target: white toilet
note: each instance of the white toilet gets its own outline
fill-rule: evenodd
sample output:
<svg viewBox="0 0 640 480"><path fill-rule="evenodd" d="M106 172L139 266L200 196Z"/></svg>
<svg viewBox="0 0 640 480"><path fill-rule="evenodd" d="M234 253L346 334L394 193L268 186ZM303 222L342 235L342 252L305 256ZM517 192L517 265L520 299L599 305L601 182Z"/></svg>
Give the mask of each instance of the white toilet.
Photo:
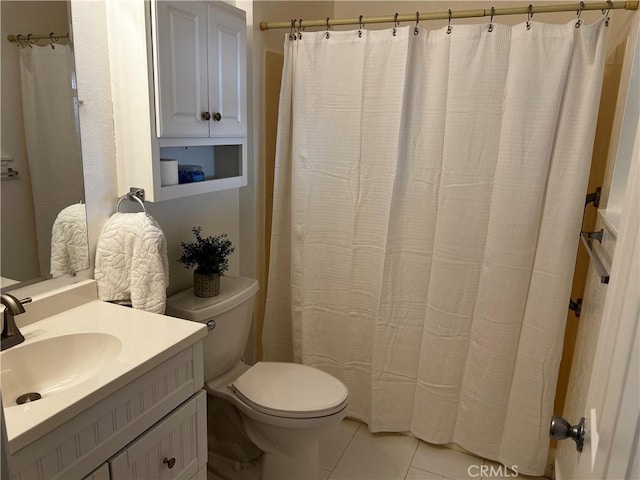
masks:
<svg viewBox="0 0 640 480"><path fill-rule="evenodd" d="M209 395L208 405L209 464L216 473L215 460L229 459L238 470L262 453L262 479L308 479L319 478L319 440L328 431L336 427L345 416L348 399L348 390L342 382L327 373L305 365L280 362L260 362L253 366L246 365L241 361L247 341L253 316L255 294L258 290L258 282L251 278L223 276L219 296L208 298L195 297L191 288L167 299L166 314L207 324L209 329L208 335L204 340L204 365L205 387Z"/></svg>

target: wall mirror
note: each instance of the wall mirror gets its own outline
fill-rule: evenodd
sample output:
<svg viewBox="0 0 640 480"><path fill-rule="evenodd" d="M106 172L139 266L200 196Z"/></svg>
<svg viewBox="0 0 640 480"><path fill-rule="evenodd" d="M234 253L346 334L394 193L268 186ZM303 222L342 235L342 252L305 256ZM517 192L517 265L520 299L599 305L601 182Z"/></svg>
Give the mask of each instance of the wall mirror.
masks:
<svg viewBox="0 0 640 480"><path fill-rule="evenodd" d="M89 268L89 259L78 111L73 50L70 40L71 27L69 1L6 1L0 2L2 55L1 74L1 141L1 253L0 272L3 291Z"/></svg>

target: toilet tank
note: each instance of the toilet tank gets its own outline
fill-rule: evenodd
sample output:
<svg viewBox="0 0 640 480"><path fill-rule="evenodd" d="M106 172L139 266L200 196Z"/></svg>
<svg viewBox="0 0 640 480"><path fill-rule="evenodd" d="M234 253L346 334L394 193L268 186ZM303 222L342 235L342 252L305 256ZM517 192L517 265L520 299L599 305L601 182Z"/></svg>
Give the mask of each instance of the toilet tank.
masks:
<svg viewBox="0 0 640 480"><path fill-rule="evenodd" d="M255 295L258 290L258 282L254 279L244 277L222 276L220 284L220 292L218 296L206 298L196 297L193 293L193 288L184 291L167 298L166 315L199 322L206 324L212 320L208 334L204 341L203 347L204 353L204 371L205 381L211 380L227 372L240 361L244 353L253 317Z"/></svg>

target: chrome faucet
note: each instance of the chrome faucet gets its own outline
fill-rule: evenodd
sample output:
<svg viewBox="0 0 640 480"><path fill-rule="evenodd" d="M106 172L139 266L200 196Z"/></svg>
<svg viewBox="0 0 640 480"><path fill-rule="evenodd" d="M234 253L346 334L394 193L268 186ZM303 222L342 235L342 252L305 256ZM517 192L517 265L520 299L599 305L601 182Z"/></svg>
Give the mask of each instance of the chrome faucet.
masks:
<svg viewBox="0 0 640 480"><path fill-rule="evenodd" d="M25 312L23 304L33 301L30 297L20 300L13 296L7 293L2 293L0 296L0 303L5 306L4 315L4 324L2 332L0 336L1 349L2 351L25 341L24 337L19 330L15 322L14 316Z"/></svg>

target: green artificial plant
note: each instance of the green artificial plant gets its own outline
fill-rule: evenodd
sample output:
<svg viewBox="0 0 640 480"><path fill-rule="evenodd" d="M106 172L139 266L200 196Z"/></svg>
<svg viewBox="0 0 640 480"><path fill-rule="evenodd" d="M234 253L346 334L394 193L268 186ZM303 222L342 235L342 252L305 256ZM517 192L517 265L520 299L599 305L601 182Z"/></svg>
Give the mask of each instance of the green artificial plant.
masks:
<svg viewBox="0 0 640 480"><path fill-rule="evenodd" d="M178 261L187 268L195 268L197 273L205 274L209 275L214 274L223 275L228 269L228 256L236 250L226 234L204 237L201 236L201 226L191 228L196 240L188 243L182 242L183 252Z"/></svg>

